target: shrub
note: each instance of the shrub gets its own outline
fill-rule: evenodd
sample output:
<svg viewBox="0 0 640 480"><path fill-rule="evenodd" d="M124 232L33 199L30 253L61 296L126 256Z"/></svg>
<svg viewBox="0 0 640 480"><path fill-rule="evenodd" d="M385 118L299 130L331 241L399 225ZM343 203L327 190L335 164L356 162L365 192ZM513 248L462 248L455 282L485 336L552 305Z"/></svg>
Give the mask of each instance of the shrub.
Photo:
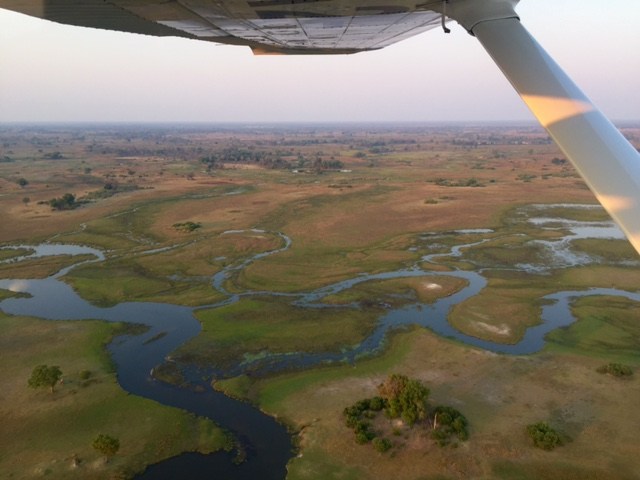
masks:
<svg viewBox="0 0 640 480"><path fill-rule="evenodd" d="M173 224L173 228L177 230L177 231L188 232L192 232L197 229L201 227L201 223L197 222L188 221L186 222Z"/></svg>
<svg viewBox="0 0 640 480"><path fill-rule="evenodd" d="M362 445L367 443L371 441L373 439L369 437L369 432L361 432L356 434L356 441L357 443Z"/></svg>
<svg viewBox="0 0 640 480"><path fill-rule="evenodd" d="M378 437L373 439L372 443L375 449L380 452L385 452L389 450L392 446L392 443L387 439Z"/></svg>
<svg viewBox="0 0 640 480"><path fill-rule="evenodd" d="M431 435L437 442L441 446L447 445L450 441L450 436L456 436L459 440L464 441L468 440L467 421L463 414L454 408L449 406L439 406L434 409L434 430Z"/></svg>
<svg viewBox="0 0 640 480"><path fill-rule="evenodd" d="M543 422L539 422L527 426L526 429L529 435L532 439L536 447L549 451L554 449L557 446L563 445L559 434L547 424Z"/></svg>
<svg viewBox="0 0 640 480"><path fill-rule="evenodd" d="M351 415L347 415L346 418L345 423L347 427L351 428L355 428L359 420L358 416Z"/></svg>
<svg viewBox="0 0 640 480"><path fill-rule="evenodd" d="M358 421L355 426L354 429L355 433L367 432L370 426L369 422L363 421Z"/></svg>
<svg viewBox="0 0 640 480"><path fill-rule="evenodd" d="M93 448L99 452L107 457L107 459L115 455L119 449L120 443L118 439L105 434L99 434L94 440L92 444Z"/></svg>
<svg viewBox="0 0 640 480"><path fill-rule="evenodd" d="M612 375L616 377L627 377L632 375L633 371L630 366L625 365L618 363L611 363L602 366L597 369L599 373Z"/></svg>

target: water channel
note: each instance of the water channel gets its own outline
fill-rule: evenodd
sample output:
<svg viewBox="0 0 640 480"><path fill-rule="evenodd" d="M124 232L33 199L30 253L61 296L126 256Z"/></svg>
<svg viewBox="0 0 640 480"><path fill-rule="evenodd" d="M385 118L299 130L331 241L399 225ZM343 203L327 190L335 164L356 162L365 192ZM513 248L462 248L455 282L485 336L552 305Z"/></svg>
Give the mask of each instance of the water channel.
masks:
<svg viewBox="0 0 640 480"><path fill-rule="evenodd" d="M201 389L179 388L153 379L150 372L178 347L199 333L201 326L194 316L192 307L148 302L127 302L108 308L94 306L77 295L61 278L81 262L105 260L104 253L96 249L74 245L45 244L36 246L13 246L1 248L25 249L28 254L3 261L11 262L51 255L93 255L95 259L78 262L45 279L0 279L0 288L29 295L0 301L0 309L9 314L33 316L53 320L71 320L94 319L142 324L150 327L144 334L118 336L108 347L117 368L118 382L126 391L209 418L235 435L247 455L246 461L239 465L233 464L234 453L216 453L211 455L183 454L150 467L139 478L167 479L182 476L194 479L210 478L212 471L221 478L248 479L283 479L286 474L286 464L293 454L291 439L284 426L247 403L234 400L210 388L202 378L202 370L190 377L191 385L200 383ZM416 303L385 311L374 331L360 344L348 350L339 352L281 354L240 363L225 371L209 370L206 374L233 376L246 371L274 371L292 368L304 368L331 361L354 361L357 357L380 350L389 331L407 325L422 325L437 333L483 349L506 354L529 354L544 347L544 336L552 330L574 322L569 306L575 298L594 295L622 296L640 303L640 293L606 288L558 292L546 296L540 324L528 329L522 340L516 344L495 343L461 333L448 323L447 314L453 306L479 293L487 284L481 270L436 272L419 267L445 257L461 257L465 249L489 241L485 239L453 246L447 252L426 255L410 268L376 274L364 274L309 292L298 294L283 294L249 291L231 295L223 288L227 278L257 260L284 251L290 247L291 239L279 232L283 247L256 255L227 267L212 278L212 287L228 296L222 303L197 308L211 308L237 301L245 296L266 295L290 296L293 304L307 308L337 308L322 303L323 298L367 281L426 276L451 276L465 279L466 286L454 294L430 304ZM594 261L589 256L571 253L570 241L577 238L623 238L621 232L607 222L581 222L535 217L528 220L541 228L558 228L567 233L562 239L543 243L553 257L554 268L579 265ZM544 265L518 265L513 268L535 273L544 272ZM467 230L450 233L461 236L491 234L490 230ZM243 234L243 231L228 231L224 235ZM358 308L353 305L342 308Z"/></svg>

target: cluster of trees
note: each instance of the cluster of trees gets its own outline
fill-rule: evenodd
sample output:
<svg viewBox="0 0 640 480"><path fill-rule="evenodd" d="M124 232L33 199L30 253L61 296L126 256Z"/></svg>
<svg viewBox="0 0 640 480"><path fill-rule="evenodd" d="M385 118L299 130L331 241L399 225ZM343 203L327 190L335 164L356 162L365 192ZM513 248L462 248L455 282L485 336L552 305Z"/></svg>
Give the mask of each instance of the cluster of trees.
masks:
<svg viewBox="0 0 640 480"><path fill-rule="evenodd" d="M459 411L452 407L448 406L437 406L433 412L433 425L432 436L439 446L444 446L449 444L451 439L455 437L462 441L468 440L467 420Z"/></svg>
<svg viewBox="0 0 640 480"><path fill-rule="evenodd" d="M201 162L207 165L207 170L210 171L216 169L222 168L223 164L253 164L272 169L277 169L308 168L318 171L343 168L344 164L335 158L325 159L319 153L312 159L307 158L300 153L296 157L292 151L284 151L278 150L274 151L237 147L228 147L219 152L212 153L205 157L201 157Z"/></svg>
<svg viewBox="0 0 640 480"><path fill-rule="evenodd" d="M474 177L467 179L462 179L457 181L453 181L445 178L439 178L435 179L434 183L439 186L458 187L483 187L484 185L479 180Z"/></svg>
<svg viewBox="0 0 640 480"><path fill-rule="evenodd" d="M353 429L355 435L355 439L358 444L365 444L373 441L378 438L372 427L370 420L376 417L377 413L381 411L385 408L385 401L380 397L372 397L374 398L360 400L353 405L345 408L343 412L347 426ZM386 451L392 446L390 441L380 439L376 444L376 448L380 451Z"/></svg>
<svg viewBox="0 0 640 480"><path fill-rule="evenodd" d="M43 158L47 159L51 159L55 160L60 159L64 159L65 157L61 152L57 151L50 153L43 154Z"/></svg>
<svg viewBox="0 0 640 480"><path fill-rule="evenodd" d="M76 196L70 193L65 193L62 197L58 197L48 201L49 205L55 210L70 210L75 208L79 206L79 203L76 202Z"/></svg>
<svg viewBox="0 0 640 480"><path fill-rule="evenodd" d="M411 379L404 375L392 374L383 383L378 386L378 396L361 400L343 410L346 425L354 431L356 443L363 444L371 442L376 450L383 452L392 448L392 443L375 431L371 422L382 412L390 419L401 418L404 423L411 428L417 423L421 423L426 426L430 426L431 436L439 446L448 445L454 437L462 441L468 440L467 420L460 412L450 406L439 406L429 409L427 402L429 390L417 380Z"/></svg>
<svg viewBox="0 0 640 480"><path fill-rule="evenodd" d="M248 164L254 164L273 169L286 169L291 168L291 163L283 158L282 152L273 152L232 146L226 148L219 152L212 153L206 157L202 157L201 161L206 164L208 170L219 168L225 163Z"/></svg>

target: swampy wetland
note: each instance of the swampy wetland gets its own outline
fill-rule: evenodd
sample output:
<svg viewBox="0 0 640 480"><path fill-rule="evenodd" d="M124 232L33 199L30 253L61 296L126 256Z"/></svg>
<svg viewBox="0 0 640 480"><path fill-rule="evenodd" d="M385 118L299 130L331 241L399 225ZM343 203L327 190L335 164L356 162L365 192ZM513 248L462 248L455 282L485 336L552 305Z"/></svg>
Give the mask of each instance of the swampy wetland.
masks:
<svg viewBox="0 0 640 480"><path fill-rule="evenodd" d="M214 472L226 478L613 478L638 478L635 406L640 395L637 378L620 380L595 371L609 361L639 366L640 260L545 134L531 126L326 125L322 126L2 126L0 191L4 221L0 230L0 329L4 365L0 469L7 478L171 478L177 470L202 479ZM403 431L384 455L354 443L340 416L344 407L375 392L376 386L394 371L420 379L431 389L431 398L462 410L470 422L470 439L455 448L439 448L428 437ZM538 421L553 423L571 441L549 453L531 447L523 426ZM28 375L37 364L59 364L65 379L53 394L27 388ZM99 432L118 436L122 449L107 463L90 445ZM636 143L640 129L629 126L624 132Z"/></svg>

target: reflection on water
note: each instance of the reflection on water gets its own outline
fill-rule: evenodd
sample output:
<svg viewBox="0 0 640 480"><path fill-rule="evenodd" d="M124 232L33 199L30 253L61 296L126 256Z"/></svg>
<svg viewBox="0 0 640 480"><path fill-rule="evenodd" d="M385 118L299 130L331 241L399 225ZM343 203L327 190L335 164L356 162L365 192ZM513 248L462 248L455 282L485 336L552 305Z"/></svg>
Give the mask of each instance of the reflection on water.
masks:
<svg viewBox="0 0 640 480"><path fill-rule="evenodd" d="M593 258L586 253L576 252L572 249L571 242L577 239L625 239L624 233L612 222L596 222L580 221L543 217L529 218L529 222L544 229L568 232L564 237L558 240L535 240L531 243L543 245L551 255L551 262L555 268L563 268L589 264L594 262ZM522 267L531 270L540 271L545 269L539 266L527 265Z"/></svg>

